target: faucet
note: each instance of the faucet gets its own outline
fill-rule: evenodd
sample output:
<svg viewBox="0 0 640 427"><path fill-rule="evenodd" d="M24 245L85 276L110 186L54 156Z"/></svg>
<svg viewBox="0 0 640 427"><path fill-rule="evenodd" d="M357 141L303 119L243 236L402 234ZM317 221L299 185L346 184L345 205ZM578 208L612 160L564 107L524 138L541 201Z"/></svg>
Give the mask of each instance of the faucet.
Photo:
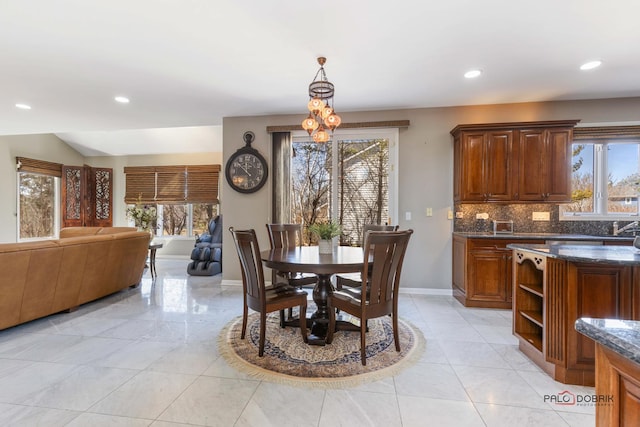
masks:
<svg viewBox="0 0 640 427"><path fill-rule="evenodd" d="M639 222L637 221L632 222L626 225L621 228L619 228L618 223L616 220L613 224L613 234L614 236L618 236L623 233L628 231L637 232L638 230Z"/></svg>

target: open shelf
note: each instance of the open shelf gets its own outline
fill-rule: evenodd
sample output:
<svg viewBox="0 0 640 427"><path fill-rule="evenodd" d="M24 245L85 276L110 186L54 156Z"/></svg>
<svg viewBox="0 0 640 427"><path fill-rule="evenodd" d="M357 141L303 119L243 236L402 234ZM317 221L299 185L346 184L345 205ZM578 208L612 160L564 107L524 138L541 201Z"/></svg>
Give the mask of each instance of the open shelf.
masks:
<svg viewBox="0 0 640 427"><path fill-rule="evenodd" d="M515 283L518 283L514 290L514 303L513 310L514 332L520 338L521 342L525 342L534 348L539 352L542 352L544 331L544 288L543 284L544 280L543 273L531 259L526 258L516 265Z"/></svg>
<svg viewBox="0 0 640 427"><path fill-rule="evenodd" d="M540 334L528 333L523 333L518 335L524 339L524 340L535 347L538 351L542 351L542 338Z"/></svg>
<svg viewBox="0 0 640 427"><path fill-rule="evenodd" d="M519 286L520 288L537 296L541 298L543 297L543 289L542 285L538 284L530 284L520 283Z"/></svg>
<svg viewBox="0 0 640 427"><path fill-rule="evenodd" d="M527 310L523 310L519 312L521 315L541 328L543 327L543 320L542 313L540 312Z"/></svg>

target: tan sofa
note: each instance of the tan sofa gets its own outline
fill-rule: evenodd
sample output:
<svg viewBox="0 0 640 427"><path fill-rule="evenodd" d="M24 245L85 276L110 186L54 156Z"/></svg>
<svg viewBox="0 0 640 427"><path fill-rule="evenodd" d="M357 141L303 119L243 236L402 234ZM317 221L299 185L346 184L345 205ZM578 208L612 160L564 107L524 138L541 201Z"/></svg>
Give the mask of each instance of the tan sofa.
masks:
<svg viewBox="0 0 640 427"><path fill-rule="evenodd" d="M145 260L148 252L149 234L129 227L71 227L60 230L60 240L0 244L0 330L75 307L118 291L139 284L144 270Z"/></svg>

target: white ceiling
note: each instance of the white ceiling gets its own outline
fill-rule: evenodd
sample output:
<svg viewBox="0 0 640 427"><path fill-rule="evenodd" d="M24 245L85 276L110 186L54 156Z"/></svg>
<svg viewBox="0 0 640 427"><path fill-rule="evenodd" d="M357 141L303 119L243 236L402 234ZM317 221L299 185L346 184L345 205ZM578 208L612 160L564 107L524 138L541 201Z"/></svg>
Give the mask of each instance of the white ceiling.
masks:
<svg viewBox="0 0 640 427"><path fill-rule="evenodd" d="M142 144L139 134L159 134L158 128L221 126L222 117L298 113L303 119L308 87L317 70L316 56L327 56L326 74L336 87L336 112L536 101L640 96L640 23L640 0L539 0L530 2L502 0L393 1L364 0L308 2L297 0L120 0L98 1L74 0L0 0L0 134L57 133L87 155L144 153L175 151L212 151L200 141L190 148L185 140L160 149L161 143ZM600 68L586 72L578 70L579 65L594 58L605 61ZM462 74L472 68L483 69L481 78L466 80ZM132 103L123 105L113 102L115 94L129 97ZM15 103L31 104L32 110L17 110ZM127 143L117 147L110 136ZM221 131L208 128L220 138Z"/></svg>

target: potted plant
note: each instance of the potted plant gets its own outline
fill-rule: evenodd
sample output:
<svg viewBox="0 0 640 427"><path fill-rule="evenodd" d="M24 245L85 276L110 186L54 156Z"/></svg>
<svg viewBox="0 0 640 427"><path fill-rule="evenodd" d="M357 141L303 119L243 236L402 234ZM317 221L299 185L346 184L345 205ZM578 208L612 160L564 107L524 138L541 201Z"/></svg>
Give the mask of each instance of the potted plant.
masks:
<svg viewBox="0 0 640 427"><path fill-rule="evenodd" d="M318 237L319 253L331 253L333 244L332 239L340 235L342 231L340 224L332 220L313 223L307 229L312 233Z"/></svg>

